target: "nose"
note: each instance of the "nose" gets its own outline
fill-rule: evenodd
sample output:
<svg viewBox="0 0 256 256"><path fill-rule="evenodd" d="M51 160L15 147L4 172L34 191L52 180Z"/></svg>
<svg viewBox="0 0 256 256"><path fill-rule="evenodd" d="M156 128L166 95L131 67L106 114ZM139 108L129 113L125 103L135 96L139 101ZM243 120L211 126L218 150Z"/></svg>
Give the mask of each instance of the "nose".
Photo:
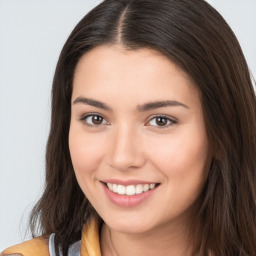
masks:
<svg viewBox="0 0 256 256"><path fill-rule="evenodd" d="M109 159L108 161L110 166L115 169L123 171L139 168L144 165L146 160L145 157L142 143L141 138L135 130L124 124L120 127L119 127L113 132L111 141L109 141L110 145L109 150Z"/></svg>

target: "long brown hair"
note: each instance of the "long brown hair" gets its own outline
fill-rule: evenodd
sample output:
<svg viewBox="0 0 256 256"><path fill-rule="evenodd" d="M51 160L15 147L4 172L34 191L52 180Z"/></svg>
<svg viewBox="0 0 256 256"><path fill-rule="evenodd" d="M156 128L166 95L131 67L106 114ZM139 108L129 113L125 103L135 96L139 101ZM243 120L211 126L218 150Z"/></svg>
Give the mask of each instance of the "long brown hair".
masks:
<svg viewBox="0 0 256 256"><path fill-rule="evenodd" d="M200 92L207 132L212 156L212 160L208 178L200 198L200 206L195 221L201 228L195 241L194 249L194 255L203 256L211 254L217 256L252 256L256 255L256 176L256 99L249 71L241 49L235 35L220 14L203 0L105 0L85 16L73 30L63 48L56 69L52 89L52 106L51 125L46 154L46 183L44 193L32 212L30 222L33 235L48 235L54 232L58 243L66 256L68 246L81 237L81 229L88 218L96 213L79 187L75 177L69 153L68 138L70 119L72 84L74 71L78 62L82 55L99 45L107 44L111 45L120 44L129 50L135 50L141 48L149 48L154 49L162 53L179 66L193 79Z"/></svg>

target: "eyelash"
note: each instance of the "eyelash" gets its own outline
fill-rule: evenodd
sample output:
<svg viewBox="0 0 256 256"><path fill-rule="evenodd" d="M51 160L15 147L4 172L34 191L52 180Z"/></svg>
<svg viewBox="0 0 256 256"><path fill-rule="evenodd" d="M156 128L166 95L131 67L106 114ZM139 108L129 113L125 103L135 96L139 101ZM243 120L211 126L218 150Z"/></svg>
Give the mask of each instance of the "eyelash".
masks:
<svg viewBox="0 0 256 256"><path fill-rule="evenodd" d="M151 126L156 127L158 128L156 129L165 129L173 126L177 124L177 120L168 116L164 115L156 115L152 117L148 120L150 121L147 121L146 126L150 126L150 125L149 123L154 120L155 120L155 124L157 119L158 118L163 119L168 122L167 123L167 124L163 126L157 125L151 125Z"/></svg>
<svg viewBox="0 0 256 256"><path fill-rule="evenodd" d="M165 129L175 125L176 123L177 125L177 120L168 116L162 115L155 115L148 120L145 125L148 126L158 127L156 128L159 129ZM100 127L104 125L109 125L109 123L102 115L94 113L90 113L92 114L88 114L81 117L80 120L87 126L94 128ZM88 123L88 118L95 118L93 117L102 118L103 121L104 119L104 123L96 124L94 124ZM162 126L158 125L150 125L150 121L151 123L154 119L156 124L157 120L157 118L159 118L164 120L168 123L167 124Z"/></svg>
<svg viewBox="0 0 256 256"><path fill-rule="evenodd" d="M81 117L80 120L86 125L90 127L95 128L100 127L104 125L108 125L109 124L107 120L101 115L94 113L89 113L91 114L87 114ZM87 119L91 117L91 118L95 117L102 118L102 120L105 120L105 123L104 124L100 123L102 124L92 124L88 123Z"/></svg>

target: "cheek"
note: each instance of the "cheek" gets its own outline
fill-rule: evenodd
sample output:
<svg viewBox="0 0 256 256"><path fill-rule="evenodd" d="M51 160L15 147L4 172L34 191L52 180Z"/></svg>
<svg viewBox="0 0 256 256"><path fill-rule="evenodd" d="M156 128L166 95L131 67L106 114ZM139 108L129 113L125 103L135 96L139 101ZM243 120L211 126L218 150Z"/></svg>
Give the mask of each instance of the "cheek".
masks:
<svg viewBox="0 0 256 256"><path fill-rule="evenodd" d="M200 183L204 183L207 175L206 169L208 152L208 141L205 133L195 129L186 129L186 133L182 130L180 134L171 134L154 141L154 147L147 145L149 157L154 165L163 175L167 181L171 184L170 188L184 189L185 186L187 190L190 186L191 188L201 187Z"/></svg>
<svg viewBox="0 0 256 256"><path fill-rule="evenodd" d="M89 181L88 177L90 176L92 178L94 174L94 170L96 170L101 161L102 155L103 155L102 144L101 139L97 136L89 136L84 133L82 129L78 129L71 125L70 129L69 138L69 148L72 162L74 170L80 186L84 186L82 183Z"/></svg>
<svg viewBox="0 0 256 256"><path fill-rule="evenodd" d="M170 138L170 143L167 143L167 140L159 141L158 142L155 148L159 149L150 152L153 165L162 175L164 177L163 188L165 192L163 197L165 202L169 202L164 208L168 218L170 212L173 216L177 216L182 212L184 212L193 205L203 189L207 176L206 164L207 160L207 151L208 147L207 140L202 140L192 136L190 140L185 136L181 138Z"/></svg>

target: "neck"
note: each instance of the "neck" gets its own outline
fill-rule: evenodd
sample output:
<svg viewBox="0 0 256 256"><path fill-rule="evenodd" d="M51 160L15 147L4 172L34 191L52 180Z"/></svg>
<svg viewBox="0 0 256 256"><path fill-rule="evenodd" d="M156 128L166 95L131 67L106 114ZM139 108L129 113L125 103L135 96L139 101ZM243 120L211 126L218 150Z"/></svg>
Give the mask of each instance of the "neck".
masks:
<svg viewBox="0 0 256 256"><path fill-rule="evenodd" d="M104 256L131 256L129 255L138 256L156 256L160 255L183 256L190 256L192 253L192 247L193 243L187 227L182 228L178 225L172 224L167 225L164 225L155 229L150 231L137 234L125 233L120 232L113 230L104 223L103 226L101 235L101 239L102 251Z"/></svg>

